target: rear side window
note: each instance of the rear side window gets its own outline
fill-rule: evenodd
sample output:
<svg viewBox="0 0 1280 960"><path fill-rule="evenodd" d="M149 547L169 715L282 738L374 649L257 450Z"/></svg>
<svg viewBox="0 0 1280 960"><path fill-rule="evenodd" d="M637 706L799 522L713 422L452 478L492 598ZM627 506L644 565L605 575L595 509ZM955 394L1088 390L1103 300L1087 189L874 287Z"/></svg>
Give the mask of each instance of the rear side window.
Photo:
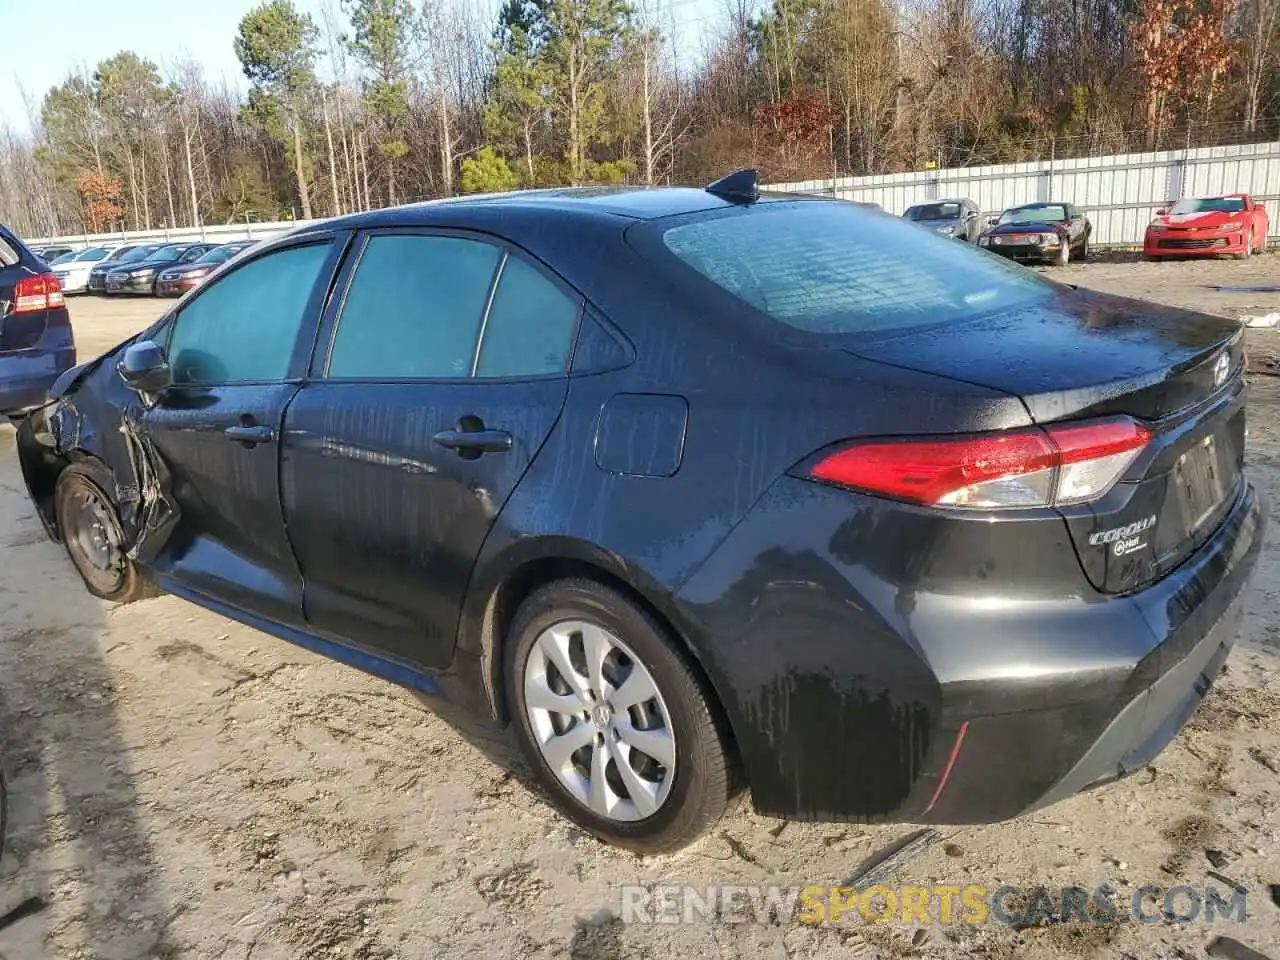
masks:
<svg viewBox="0 0 1280 960"><path fill-rule="evenodd" d="M330 251L329 243L283 249L253 260L205 287L175 318L167 351L175 384L215 384L285 380L313 288Z"/></svg>
<svg viewBox="0 0 1280 960"><path fill-rule="evenodd" d="M661 236L667 250L708 280L767 315L791 327L815 334L862 334L952 322L1018 307L1053 295L1057 287L1034 272L979 249L917 229L904 220L866 211L852 204L804 201L763 204L740 212L704 218L667 228Z"/></svg>
<svg viewBox="0 0 1280 960"><path fill-rule="evenodd" d="M533 266L518 257L508 257L504 265L485 327L476 373L479 377L507 377L548 375L564 372L581 307L580 301L569 296Z"/></svg>
<svg viewBox="0 0 1280 960"><path fill-rule="evenodd" d="M528 263L491 243L454 236L384 235L371 237L362 252L338 320L326 373L331 378L396 380L407 379L461 379L473 377L528 377L564 372L581 305Z"/></svg>

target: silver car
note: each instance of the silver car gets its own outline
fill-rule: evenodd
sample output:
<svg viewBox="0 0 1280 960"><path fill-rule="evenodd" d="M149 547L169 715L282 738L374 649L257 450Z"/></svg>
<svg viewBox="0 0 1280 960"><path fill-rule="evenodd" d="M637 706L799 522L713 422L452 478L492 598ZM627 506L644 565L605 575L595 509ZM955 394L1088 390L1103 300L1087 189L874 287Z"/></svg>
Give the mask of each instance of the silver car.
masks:
<svg viewBox="0 0 1280 960"><path fill-rule="evenodd" d="M982 232L983 227L980 209L975 202L966 198L931 201L909 207L903 214L903 218L941 234L974 244Z"/></svg>

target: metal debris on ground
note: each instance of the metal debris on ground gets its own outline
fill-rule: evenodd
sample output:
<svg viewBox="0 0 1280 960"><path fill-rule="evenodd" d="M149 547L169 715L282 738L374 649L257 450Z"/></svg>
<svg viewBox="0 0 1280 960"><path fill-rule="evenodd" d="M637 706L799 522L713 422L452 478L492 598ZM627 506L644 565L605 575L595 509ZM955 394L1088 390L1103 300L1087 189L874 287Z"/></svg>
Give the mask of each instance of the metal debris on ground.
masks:
<svg viewBox="0 0 1280 960"><path fill-rule="evenodd" d="M1274 284L1263 284L1261 285L1215 285L1214 289L1224 293L1280 293L1280 285Z"/></svg>
<svg viewBox="0 0 1280 960"><path fill-rule="evenodd" d="M939 839L939 833L933 829L923 828L907 834L882 848L864 860L847 882L848 886L858 887L874 885L886 879L894 869L921 852Z"/></svg>

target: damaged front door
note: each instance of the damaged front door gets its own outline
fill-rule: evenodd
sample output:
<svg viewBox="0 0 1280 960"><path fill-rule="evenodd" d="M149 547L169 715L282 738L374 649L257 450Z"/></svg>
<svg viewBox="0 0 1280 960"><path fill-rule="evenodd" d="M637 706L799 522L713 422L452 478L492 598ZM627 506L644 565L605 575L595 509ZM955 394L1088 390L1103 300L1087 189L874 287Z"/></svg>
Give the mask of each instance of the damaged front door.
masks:
<svg viewBox="0 0 1280 960"><path fill-rule="evenodd" d="M279 495L279 439L285 409L297 391L334 258L331 239L290 246L249 261L213 281L180 310L168 326L164 344L173 380L138 420L168 476L169 493L178 508L178 521L153 566L156 573L204 596L279 623L298 626L302 624L302 581L285 530Z"/></svg>

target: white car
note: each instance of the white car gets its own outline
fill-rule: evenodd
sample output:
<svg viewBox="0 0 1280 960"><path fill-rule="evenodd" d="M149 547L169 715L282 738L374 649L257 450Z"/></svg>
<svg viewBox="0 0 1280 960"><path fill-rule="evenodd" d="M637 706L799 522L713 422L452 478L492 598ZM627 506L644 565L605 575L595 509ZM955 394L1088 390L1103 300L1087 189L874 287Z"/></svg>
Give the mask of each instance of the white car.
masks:
<svg viewBox="0 0 1280 960"><path fill-rule="evenodd" d="M57 278L64 293L81 293L87 290L90 270L95 266L113 259L123 253L125 248L119 247L95 246L79 252L65 255L51 264L51 269Z"/></svg>

